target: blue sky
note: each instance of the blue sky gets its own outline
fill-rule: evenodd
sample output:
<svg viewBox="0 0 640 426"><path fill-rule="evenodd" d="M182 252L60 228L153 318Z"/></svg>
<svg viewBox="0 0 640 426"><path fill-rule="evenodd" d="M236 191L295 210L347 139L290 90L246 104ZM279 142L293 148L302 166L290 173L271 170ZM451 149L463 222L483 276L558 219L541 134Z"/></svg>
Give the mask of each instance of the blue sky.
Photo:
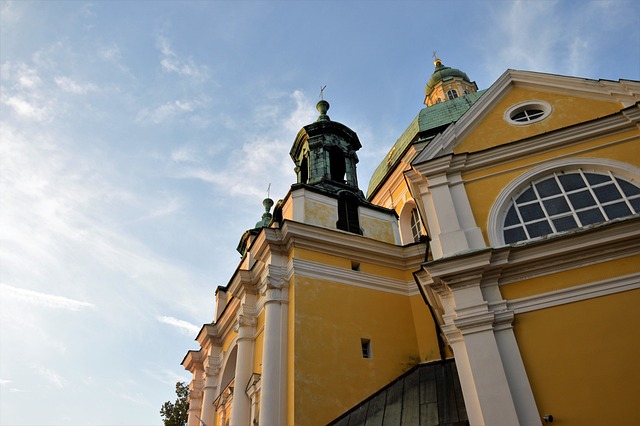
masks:
<svg viewBox="0 0 640 426"><path fill-rule="evenodd" d="M613 80L640 79L640 5L630 1L511 1L421 2L351 1L297 2L1 1L0 42L0 425L160 425L159 407L174 396L174 382L189 379L179 364L187 350L198 348L193 340L202 323L212 320L215 287L225 285L240 260L235 248L243 232L258 222L269 183L273 199L283 198L295 178L288 152L299 128L317 117L315 106L321 86L326 85L325 97L332 105L328 115L356 130L362 143L358 172L361 189L366 190L373 169L422 107L424 86L433 70L433 50L447 65L463 69L482 88L486 88L508 68Z"/></svg>

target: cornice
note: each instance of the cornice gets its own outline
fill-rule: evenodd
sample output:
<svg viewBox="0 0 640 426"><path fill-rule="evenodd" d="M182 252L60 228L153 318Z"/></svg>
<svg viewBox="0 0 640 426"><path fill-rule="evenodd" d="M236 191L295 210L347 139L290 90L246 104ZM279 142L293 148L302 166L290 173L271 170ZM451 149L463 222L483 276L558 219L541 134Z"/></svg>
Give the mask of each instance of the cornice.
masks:
<svg viewBox="0 0 640 426"><path fill-rule="evenodd" d="M445 281L448 286L460 285L480 279L493 281L498 280L499 285L503 285L529 279L640 254L640 215L623 220L602 224L598 226L523 244L496 248L489 248L441 259L423 264L424 269L436 283L440 280Z"/></svg>
<svg viewBox="0 0 640 426"><path fill-rule="evenodd" d="M622 292L640 289L640 273L637 273L628 275L590 283L574 287L567 288L535 295L507 301L508 309L516 314L520 314L528 312L560 305Z"/></svg>
<svg viewBox="0 0 640 426"><path fill-rule="evenodd" d="M417 270L424 259L425 251L425 246L420 244L404 246L400 246L383 242L351 233L319 227L312 225L290 221L284 221L281 230L281 240L286 245L288 253L295 248L302 248L326 254L345 258L364 263L370 263L393 268L412 271Z"/></svg>
<svg viewBox="0 0 640 426"><path fill-rule="evenodd" d="M190 371L193 373L198 367L203 368L204 353L202 349L198 350L191 350L187 352L181 363L185 369Z"/></svg>
<svg viewBox="0 0 640 426"><path fill-rule="evenodd" d="M216 324L204 324L202 327L195 340L200 344L203 349L207 349L208 346L214 346L220 344L220 327Z"/></svg>
<svg viewBox="0 0 640 426"><path fill-rule="evenodd" d="M447 153L451 153L453 148L471 132L476 125L509 91L511 87L519 87L588 98L612 101L612 99L626 106L632 105L640 101L640 82L632 81L616 82L601 80L592 80L581 78L539 73L526 71L507 70L460 119L459 121L449 126L444 132L439 135L413 160L417 164Z"/></svg>
<svg viewBox="0 0 640 426"><path fill-rule="evenodd" d="M516 141L474 153L467 154L464 163L464 172L471 172L530 156L590 141L603 136L609 136L638 128L640 121L640 107L637 105L612 115L556 130L529 138ZM608 143L613 144L623 143L638 138L637 136L630 138L624 138ZM605 145L599 144L597 150ZM570 153L569 156L577 153Z"/></svg>
<svg viewBox="0 0 640 426"><path fill-rule="evenodd" d="M327 265L310 261L298 259L293 259L292 266L295 275L345 284L380 291L408 296L418 295L420 293L413 280L407 281L399 280L347 269Z"/></svg>

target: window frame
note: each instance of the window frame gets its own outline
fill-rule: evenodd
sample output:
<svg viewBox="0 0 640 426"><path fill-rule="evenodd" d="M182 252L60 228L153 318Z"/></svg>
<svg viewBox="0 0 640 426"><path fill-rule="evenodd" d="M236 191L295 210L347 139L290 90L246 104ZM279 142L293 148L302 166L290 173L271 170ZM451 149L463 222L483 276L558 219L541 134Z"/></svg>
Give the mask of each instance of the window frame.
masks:
<svg viewBox="0 0 640 426"><path fill-rule="evenodd" d="M540 122L550 116L554 108L548 102L541 100L528 100L511 106L505 112L503 117L505 121L512 125L520 126L524 126ZM514 120L513 117L524 112L534 110L543 112L534 118L525 120Z"/></svg>
<svg viewBox="0 0 640 426"><path fill-rule="evenodd" d="M487 233L490 245L496 247L513 244L521 244L554 235L558 235L591 226L587 225L570 230L550 233L545 235L508 244L504 242L504 224L507 213L513 199L518 197L534 182L542 180L560 172L571 173L580 169L585 173L605 174L609 171L613 176L623 179L640 188L640 168L629 164L607 159L581 158L556 160L530 170L524 173L504 187L496 199L490 211L489 216ZM605 220L592 225L609 222Z"/></svg>

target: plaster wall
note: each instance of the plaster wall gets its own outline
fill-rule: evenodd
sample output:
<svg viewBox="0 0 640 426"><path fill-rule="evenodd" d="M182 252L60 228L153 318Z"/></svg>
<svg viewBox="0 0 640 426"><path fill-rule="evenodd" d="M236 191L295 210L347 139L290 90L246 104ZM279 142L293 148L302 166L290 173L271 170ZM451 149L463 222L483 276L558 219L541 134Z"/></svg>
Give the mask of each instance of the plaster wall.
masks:
<svg viewBox="0 0 640 426"><path fill-rule="evenodd" d="M560 425L627 425L640 424L640 406L637 402L637 397L640 393L640 370L636 367L640 354L640 312L637 308L640 303L640 290L629 291L516 315L514 329L516 338L540 414L552 414Z"/></svg>
<svg viewBox="0 0 640 426"><path fill-rule="evenodd" d="M595 264L583 266L579 268L554 273L500 286L500 290L502 297L506 300L513 300L521 298L568 288L577 286L597 281L601 281L621 276L631 275L638 272L638 265L640 265L640 254L637 255Z"/></svg>
<svg viewBox="0 0 640 426"><path fill-rule="evenodd" d="M542 153L534 156L519 159L470 173L463 174L466 191L476 224L480 227L485 241L489 246L488 228L489 216L492 206L500 194L507 185L524 173L545 162L561 158L607 159L638 166L640 162L637 145L640 141L640 131L634 130L588 141L575 145ZM584 165L588 168L588 164Z"/></svg>
<svg viewBox="0 0 640 426"><path fill-rule="evenodd" d="M455 153L470 152L478 151L502 144L522 139L614 113L622 109L622 104L613 100L611 102L563 94L533 90L520 87L514 87L498 102L454 150ZM552 105L553 110L548 117L532 125L513 125L504 120L505 111L513 105L530 100L538 100L545 101Z"/></svg>
<svg viewBox="0 0 640 426"><path fill-rule="evenodd" d="M293 425L323 425L394 379L420 354L410 297L304 277L296 277L294 285L295 290L295 331L294 358L295 368L294 389L295 419ZM361 338L371 339L372 359L362 358ZM423 343L423 353L438 352L437 343L430 349Z"/></svg>
<svg viewBox="0 0 640 426"><path fill-rule="evenodd" d="M337 214L337 210L334 205L327 204L307 199L305 201L305 222L309 224L335 229L338 218Z"/></svg>

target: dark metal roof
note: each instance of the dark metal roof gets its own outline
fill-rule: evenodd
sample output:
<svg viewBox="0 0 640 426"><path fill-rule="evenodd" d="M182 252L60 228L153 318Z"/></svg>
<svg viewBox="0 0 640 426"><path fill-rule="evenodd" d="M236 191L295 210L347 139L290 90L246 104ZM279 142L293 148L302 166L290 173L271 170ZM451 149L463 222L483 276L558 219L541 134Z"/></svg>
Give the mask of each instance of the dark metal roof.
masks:
<svg viewBox="0 0 640 426"><path fill-rule="evenodd" d="M328 425L337 426L365 426L385 425L412 426L416 425L433 426L461 426L469 424L456 367L454 359L429 363L419 364L379 391L333 421Z"/></svg>
<svg viewBox="0 0 640 426"><path fill-rule="evenodd" d="M370 180L367 197L371 197L381 184L384 179L395 167L408 148L412 143L430 138L441 132L450 124L459 120L486 91L482 90L473 93L469 93L454 99L445 101L428 107L423 108L396 142L383 160L374 172Z"/></svg>

